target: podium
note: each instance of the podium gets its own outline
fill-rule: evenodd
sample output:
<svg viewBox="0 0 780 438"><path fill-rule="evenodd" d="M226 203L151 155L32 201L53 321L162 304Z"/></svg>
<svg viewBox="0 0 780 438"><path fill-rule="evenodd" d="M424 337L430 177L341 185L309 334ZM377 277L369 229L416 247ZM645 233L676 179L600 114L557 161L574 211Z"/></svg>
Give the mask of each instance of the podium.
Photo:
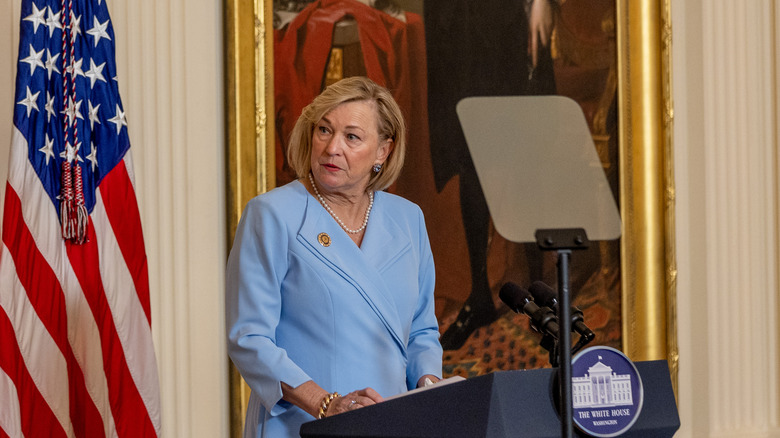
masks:
<svg viewBox="0 0 780 438"><path fill-rule="evenodd" d="M558 438L561 433L561 422L552 396L557 369L501 371L409 395L302 425L300 431L302 438L350 437L373 438L501 438L505 437ZM621 437L664 438L673 436L680 424L667 363L660 361L635 362L644 386L644 405L634 425ZM576 436L587 436L576 430Z"/></svg>

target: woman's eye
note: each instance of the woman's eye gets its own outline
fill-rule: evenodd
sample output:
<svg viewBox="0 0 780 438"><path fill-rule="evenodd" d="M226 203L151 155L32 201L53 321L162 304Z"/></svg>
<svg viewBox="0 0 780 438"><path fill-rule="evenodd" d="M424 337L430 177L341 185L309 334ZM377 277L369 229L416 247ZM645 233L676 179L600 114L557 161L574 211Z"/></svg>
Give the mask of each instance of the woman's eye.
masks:
<svg viewBox="0 0 780 438"><path fill-rule="evenodd" d="M326 127L322 126L318 126L317 128L319 133L324 134L325 134L329 131L328 130Z"/></svg>
<svg viewBox="0 0 780 438"><path fill-rule="evenodd" d="M353 134L347 134L347 136L348 140L353 141L359 141L360 139L357 135Z"/></svg>

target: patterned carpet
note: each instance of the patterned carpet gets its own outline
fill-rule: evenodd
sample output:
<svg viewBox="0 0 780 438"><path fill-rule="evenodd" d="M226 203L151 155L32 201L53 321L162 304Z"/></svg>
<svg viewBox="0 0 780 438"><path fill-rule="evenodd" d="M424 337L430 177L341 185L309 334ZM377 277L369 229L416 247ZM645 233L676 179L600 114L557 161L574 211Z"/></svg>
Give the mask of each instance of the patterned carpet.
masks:
<svg viewBox="0 0 780 438"><path fill-rule="evenodd" d="M531 330L527 316L514 313L503 307L504 313L491 324L474 331L464 345L459 350L445 350L444 355L444 377L458 375L468 378L496 371L550 367L548 352L539 345L542 335ZM621 314L618 269L602 269L589 278L573 302L583 311L585 323L595 332L596 338L587 346L604 345L621 349ZM440 321L440 329L443 333L456 317L452 314ZM574 341L579 338L573 334Z"/></svg>
<svg viewBox="0 0 780 438"><path fill-rule="evenodd" d="M538 345L541 335L530 330L527 316L507 312L500 317L490 325L476 330L462 347L458 350L449 350L444 352L444 372L445 376L459 375L463 377L472 377L500 370L507 370L549 367L548 355L546 351Z"/></svg>

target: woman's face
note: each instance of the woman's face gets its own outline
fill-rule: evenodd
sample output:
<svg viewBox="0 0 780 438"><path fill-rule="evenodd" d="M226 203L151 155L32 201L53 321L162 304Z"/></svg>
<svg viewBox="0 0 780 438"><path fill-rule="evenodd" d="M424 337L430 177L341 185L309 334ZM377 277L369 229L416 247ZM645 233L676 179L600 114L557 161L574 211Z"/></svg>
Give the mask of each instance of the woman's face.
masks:
<svg viewBox="0 0 780 438"><path fill-rule="evenodd" d="M378 130L378 114L374 103L370 101L353 101L341 104L329 112L315 125L312 140L311 166L314 178L325 192L346 195L359 195L364 192L370 179L373 165L384 162L391 149L391 140L380 140Z"/></svg>

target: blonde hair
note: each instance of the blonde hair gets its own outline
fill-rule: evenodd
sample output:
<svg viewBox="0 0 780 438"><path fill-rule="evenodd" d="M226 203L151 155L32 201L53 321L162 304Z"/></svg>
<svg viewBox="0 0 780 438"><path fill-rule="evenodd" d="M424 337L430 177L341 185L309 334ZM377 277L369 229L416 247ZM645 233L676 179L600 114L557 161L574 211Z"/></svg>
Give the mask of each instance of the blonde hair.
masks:
<svg viewBox="0 0 780 438"><path fill-rule="evenodd" d="M288 165L295 171L298 178L304 178L311 170L312 137L315 125L327 114L341 104L354 101L373 101L377 110L379 141L392 140L393 146L380 171L371 175L366 191L382 190L390 186L399 176L404 162L406 145L406 128L402 112L389 91L366 77L355 76L343 79L329 86L307 106L303 110L292 131L287 150Z"/></svg>

